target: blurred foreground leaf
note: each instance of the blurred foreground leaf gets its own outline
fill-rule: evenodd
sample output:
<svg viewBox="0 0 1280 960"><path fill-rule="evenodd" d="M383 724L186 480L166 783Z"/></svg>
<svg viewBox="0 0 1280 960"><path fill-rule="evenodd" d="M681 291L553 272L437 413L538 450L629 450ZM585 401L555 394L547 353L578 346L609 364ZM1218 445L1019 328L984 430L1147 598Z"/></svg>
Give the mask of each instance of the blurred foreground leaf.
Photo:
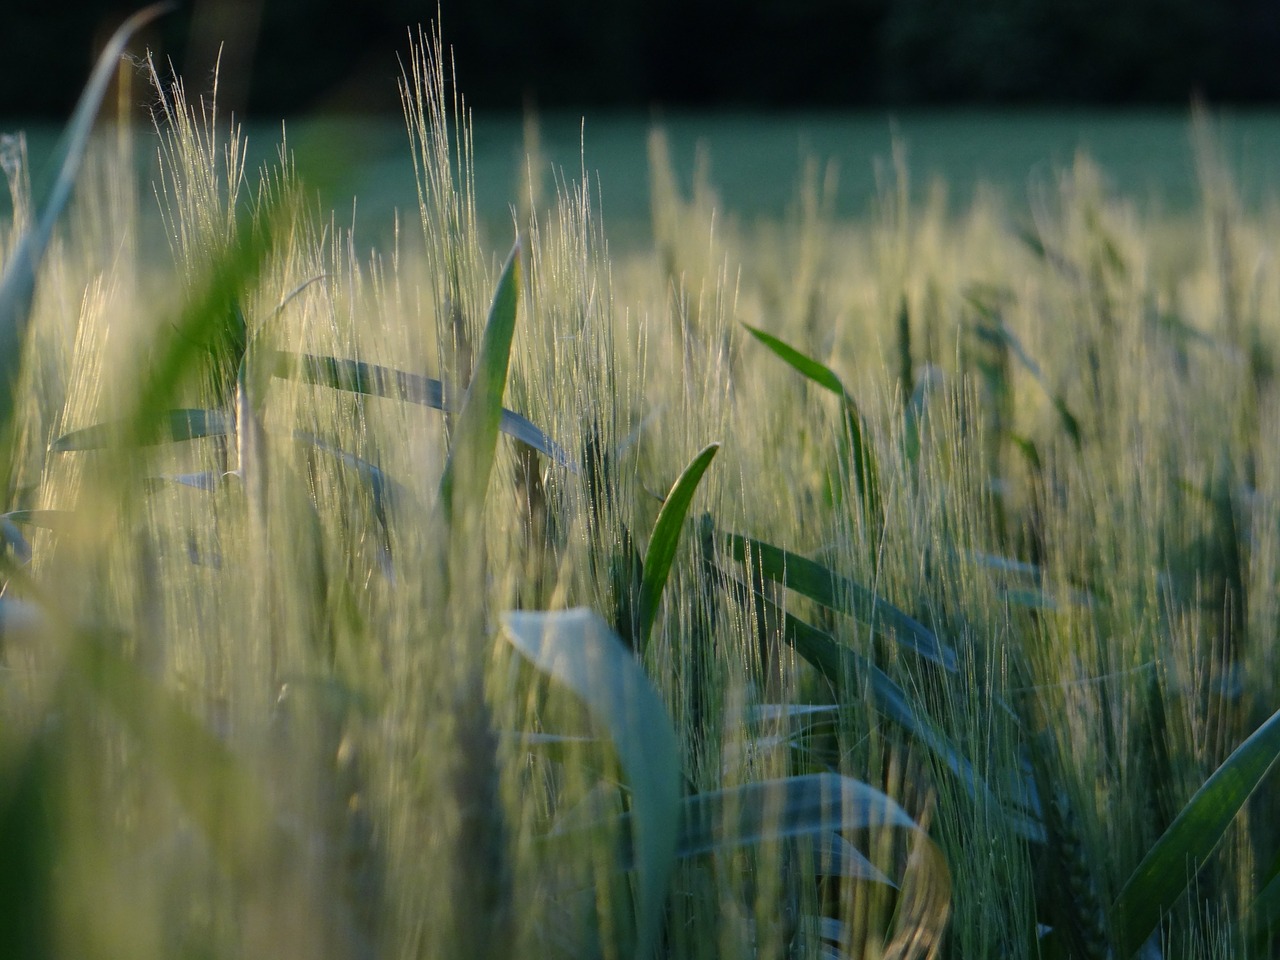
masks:
<svg viewBox="0 0 1280 960"><path fill-rule="evenodd" d="M157 3L133 14L109 38L81 95L60 143L57 177L33 226L26 231L0 277L0 427L6 422L17 378L38 269L52 235L53 227L70 197L83 162L93 124L114 72L129 40L140 28L173 7L173 3Z"/></svg>
<svg viewBox="0 0 1280 960"><path fill-rule="evenodd" d="M171 694L110 647L111 640L82 633L73 640L73 663L88 686L108 705L139 744L145 757L169 783L187 814L203 834L218 863L232 877L242 882L259 883L270 879L264 872L285 850L285 839L275 822L265 796L244 765Z"/></svg>
<svg viewBox="0 0 1280 960"><path fill-rule="evenodd" d="M503 615L505 637L517 651L542 672L570 690L608 732L631 790L631 816L634 825L637 881L637 960L650 960L658 947L668 883L676 855L680 817L681 767L678 742L665 707L632 652L595 612L581 608L554 612L514 612Z"/></svg>

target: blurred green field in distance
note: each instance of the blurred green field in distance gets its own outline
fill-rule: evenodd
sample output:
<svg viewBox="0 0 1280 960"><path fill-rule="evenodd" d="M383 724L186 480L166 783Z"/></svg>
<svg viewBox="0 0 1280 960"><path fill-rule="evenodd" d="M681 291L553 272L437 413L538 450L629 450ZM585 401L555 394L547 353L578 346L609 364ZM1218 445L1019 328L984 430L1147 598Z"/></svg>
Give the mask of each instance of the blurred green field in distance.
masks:
<svg viewBox="0 0 1280 960"><path fill-rule="evenodd" d="M1178 218L1192 213L1199 199L1187 111L923 111L891 114L716 113L544 115L537 117L544 203L554 199L553 169L576 182L584 168L599 191L603 221L614 252L645 244L652 238L647 137L656 125L667 133L675 172L686 196L702 157L722 214L742 225L783 218L794 208L805 162L832 163L837 179L834 213L838 218L861 219L869 215L877 193L877 177L892 161L895 138L905 147L914 200L922 201L934 184L945 183L950 213L963 212L980 187L996 191L1009 214L1023 216L1035 191L1050 188L1057 173L1070 167L1077 152L1085 153L1100 167L1108 187L1149 214ZM358 239L378 244L389 234L395 213L416 219L413 165L402 118L368 119L329 117L292 120L284 128L302 180L343 228L356 224ZM477 214L495 249L505 244L524 172L525 120L518 115L481 113L474 116L473 135ZM1218 146L1233 171L1241 199L1251 210L1275 200L1273 175L1280 163L1280 112L1240 111L1215 114ZM246 128L249 171L276 163L281 137L280 124L250 124ZM56 128L26 128L33 169L39 172L57 140ZM140 124L139 157L154 166L153 131Z"/></svg>
<svg viewBox="0 0 1280 960"><path fill-rule="evenodd" d="M561 169L570 181L580 180L583 167L600 192L602 218L612 246L647 243L651 218L647 135L657 125L666 131L683 193L688 196L700 153L709 161L708 180L720 196L722 214L746 223L784 217L794 206L805 160L836 164L836 216L861 219L869 214L877 191L876 167L890 164L895 134L905 145L913 183L920 200L933 180L946 181L952 213L967 207L980 183L993 186L1017 213L1026 207L1029 184L1048 186L1081 149L1096 162L1115 191L1140 203L1150 200L1170 215L1189 212L1198 199L1196 173L1188 140L1188 113L1157 113L918 113L899 116L822 114L808 115L697 114L592 116L546 115L538 118L540 145L549 169ZM339 119L306 120L289 126L303 180L328 182L326 204L341 213L358 197L357 225L382 231L396 210L414 211L413 174L402 120L372 123ZM509 233L510 209L524 172L523 119L517 116L479 114L473 125L477 212L486 228L499 228L494 244L501 247ZM1252 113L1220 118L1221 149L1237 174L1242 198L1251 207L1264 200L1280 157L1280 113ZM275 129L249 131L250 149L269 159L279 135ZM544 196L554 197L553 184L544 181Z"/></svg>

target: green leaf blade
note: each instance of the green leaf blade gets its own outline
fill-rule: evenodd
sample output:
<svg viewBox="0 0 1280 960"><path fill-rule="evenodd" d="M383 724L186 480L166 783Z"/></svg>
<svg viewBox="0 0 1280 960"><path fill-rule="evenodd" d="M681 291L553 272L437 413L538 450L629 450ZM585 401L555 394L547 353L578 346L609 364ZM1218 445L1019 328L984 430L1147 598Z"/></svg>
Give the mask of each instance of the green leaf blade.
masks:
<svg viewBox="0 0 1280 960"><path fill-rule="evenodd" d="M433 378L363 361L280 351L275 354L272 370L274 376L343 391L407 402L446 412L455 411L456 405L447 394L441 381ZM576 468L566 451L544 431L522 415L503 407L499 427L501 432L532 447L560 466L576 473Z"/></svg>
<svg viewBox="0 0 1280 960"><path fill-rule="evenodd" d="M749 333L781 359L787 363L811 381L843 398L848 395L841 380L831 369L765 331L747 324L743 324Z"/></svg>
<svg viewBox="0 0 1280 960"><path fill-rule="evenodd" d="M520 285L520 245L518 241L513 247L499 279L482 338L475 370L458 418L452 445L440 483L439 501L442 514L449 521L458 514L460 492L477 506L483 502L494 457L518 309Z"/></svg>
<svg viewBox="0 0 1280 960"><path fill-rule="evenodd" d="M815 667L835 689L839 703L848 706L869 693L876 710L923 745L971 796L981 796L997 802L990 787L950 739L913 706L905 691L887 674L869 660L836 640L832 635L781 609L757 589L753 590L732 577L727 577L728 584L760 607L763 613L781 622L783 639L805 660ZM1023 787L1022 794L1010 805L1001 804L1009 828L1032 842L1044 842L1045 834L1032 802L1028 807L1026 791Z"/></svg>
<svg viewBox="0 0 1280 960"><path fill-rule="evenodd" d="M284 379L294 379L300 382L363 395L394 399L440 410L451 409L446 403L442 382L436 379L362 361L309 354L278 351L275 355L272 375Z"/></svg>
<svg viewBox="0 0 1280 960"><path fill-rule="evenodd" d="M820 835L828 832L889 827L919 829L914 820L889 796L862 781L828 772L753 783L690 797L685 801L678 850L681 857L781 839Z"/></svg>
<svg viewBox="0 0 1280 960"><path fill-rule="evenodd" d="M636 647L641 654L647 645L656 619L658 606L675 557L683 525L698 485L720 447L720 443L712 443L699 452L674 483L657 517L644 562L640 592L639 631Z"/></svg>
<svg viewBox="0 0 1280 960"><path fill-rule="evenodd" d="M227 436L231 431L231 418L221 410L192 408L164 411L153 420L153 432L148 435L135 435L128 438L128 424L123 422L102 423L72 431L57 438L50 445L50 451L57 453L106 449L127 438L139 445L152 445L213 437Z"/></svg>
<svg viewBox="0 0 1280 960"><path fill-rule="evenodd" d="M676 858L682 860L768 842L807 838L818 841L827 862L817 865L823 876L843 876L894 885L866 856L850 844L826 843L830 840L840 841L840 830L874 830L886 827L919 830L919 826L893 799L862 781L828 772L750 783L687 797L681 802ZM553 843L562 841L574 833L599 829L603 823L590 820L547 837ZM638 845L633 841L623 846L618 869L635 870ZM632 813L613 816L612 822L627 834L635 825Z"/></svg>
<svg viewBox="0 0 1280 960"><path fill-rule="evenodd" d="M879 470L874 456L865 439L865 424L855 401L837 374L828 367L761 329L742 324L750 333L777 356L811 381L840 397L844 407L846 434L850 448L849 453L865 520L878 527L881 515L881 504L879 490Z"/></svg>
<svg viewBox="0 0 1280 960"><path fill-rule="evenodd" d="M1280 758L1280 711L1275 713L1234 751L1203 784L1145 856L1118 895L1111 909L1118 957L1130 957L1139 950L1218 845L1229 826L1254 791Z"/></svg>
<svg viewBox="0 0 1280 960"><path fill-rule="evenodd" d="M254 286L265 269L274 249L274 237L284 234L277 222L281 209L267 205L238 225L231 241L210 265L208 275L196 290L175 323L170 326L155 351L156 359L143 376L134 395L133 409L124 443L127 447L148 445L156 436L162 436L178 393L193 372L218 359L210 354L210 346L226 333L230 309Z"/></svg>
<svg viewBox="0 0 1280 960"><path fill-rule="evenodd" d="M833 610L847 614L874 627L884 624L898 643L949 672L958 671L958 659L954 650L942 642L932 631L898 608L866 588L807 558L767 543L730 533L726 537L733 557L744 563L749 555L765 576Z"/></svg>

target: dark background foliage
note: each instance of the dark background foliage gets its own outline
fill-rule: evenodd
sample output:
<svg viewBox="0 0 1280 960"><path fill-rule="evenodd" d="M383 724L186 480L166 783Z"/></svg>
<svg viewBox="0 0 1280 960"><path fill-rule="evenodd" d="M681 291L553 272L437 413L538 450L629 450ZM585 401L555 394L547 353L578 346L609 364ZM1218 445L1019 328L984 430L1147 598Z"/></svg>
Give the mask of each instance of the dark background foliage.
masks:
<svg viewBox="0 0 1280 960"><path fill-rule="evenodd" d="M1258 103L1280 101L1280 0L725 0L440 0L445 39L457 52L459 84L474 107L518 108L531 97L541 107L846 107L964 104L1184 104L1197 95L1216 103ZM398 0L193 0L149 30L140 43L171 59L192 86L207 87L222 40L221 102L262 119L323 110L358 112L397 112L397 56L407 49L407 27L436 19L435 4ZM83 0L35 3L13 0L0 30L0 117L55 117L66 115L104 38L136 5Z"/></svg>

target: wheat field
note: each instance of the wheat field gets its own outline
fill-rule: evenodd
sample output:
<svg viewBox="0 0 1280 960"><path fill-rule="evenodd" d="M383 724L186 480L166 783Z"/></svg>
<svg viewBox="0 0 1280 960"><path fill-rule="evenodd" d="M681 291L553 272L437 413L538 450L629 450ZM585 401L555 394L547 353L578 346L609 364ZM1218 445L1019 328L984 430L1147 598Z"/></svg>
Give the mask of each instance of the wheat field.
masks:
<svg viewBox="0 0 1280 960"><path fill-rule="evenodd" d="M1278 207L1243 203L1205 110L1188 120L1201 191L1194 217L1160 218L1112 190L1086 155L1049 177L1024 218L986 189L957 213L940 190L914 201L903 155L889 164L870 220L839 217L820 157L805 168L790 216L747 226L726 216L706 175L684 190L662 127L649 134L651 243L612 255L590 170L539 174L535 140L506 237L477 221L470 123L438 35L418 31L401 82L417 186L385 247L363 248L297 176L285 134L275 163L247 169L243 136L215 102L146 60L154 129L93 122L135 17L109 47L59 150L60 176L34 196L19 137L0 146L11 202L0 229L0 404L6 501L0 521L0 957L427 957L702 958L1271 957L1280 915L1280 840L1271 770L1280 751L1280 453Z"/></svg>

